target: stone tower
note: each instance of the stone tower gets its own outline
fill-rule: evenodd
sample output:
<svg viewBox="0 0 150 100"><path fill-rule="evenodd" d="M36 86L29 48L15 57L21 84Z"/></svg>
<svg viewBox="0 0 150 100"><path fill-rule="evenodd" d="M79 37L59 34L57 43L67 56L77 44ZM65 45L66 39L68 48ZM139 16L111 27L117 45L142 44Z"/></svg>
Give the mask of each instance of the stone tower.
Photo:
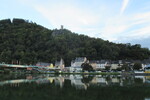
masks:
<svg viewBox="0 0 150 100"><path fill-rule="evenodd" d="M64 28L62 24L61 26L61 30L65 29Z"/></svg>

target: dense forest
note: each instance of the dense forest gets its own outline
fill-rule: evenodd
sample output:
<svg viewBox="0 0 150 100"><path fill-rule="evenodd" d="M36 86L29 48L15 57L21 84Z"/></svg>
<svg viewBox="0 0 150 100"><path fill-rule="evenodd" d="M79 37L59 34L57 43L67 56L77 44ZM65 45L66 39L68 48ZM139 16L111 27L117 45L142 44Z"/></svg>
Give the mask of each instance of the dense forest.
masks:
<svg viewBox="0 0 150 100"><path fill-rule="evenodd" d="M13 19L14 20L8 19L0 20L0 62L10 63L14 60L15 61L20 61L22 65L23 64L34 64L38 62L49 62L53 63L57 60L60 60L60 57L64 59L66 65L69 66L71 61L77 57L86 57L90 60L99 60L104 59L111 60L126 59L141 60L149 58L150 54L150 52L148 48L141 48L141 45L137 44L136 45L126 44L117 44L107 41L105 41L100 38L92 38L84 35L80 35L72 32L66 29L57 29L51 30L43 27L27 20L21 19L15 19L17 18Z"/></svg>

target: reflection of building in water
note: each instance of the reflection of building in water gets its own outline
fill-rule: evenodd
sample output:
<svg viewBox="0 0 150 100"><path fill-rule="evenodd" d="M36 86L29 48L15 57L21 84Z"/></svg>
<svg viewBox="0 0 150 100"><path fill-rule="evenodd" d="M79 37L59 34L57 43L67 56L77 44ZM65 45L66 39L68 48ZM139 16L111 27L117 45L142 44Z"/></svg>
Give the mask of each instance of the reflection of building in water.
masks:
<svg viewBox="0 0 150 100"><path fill-rule="evenodd" d="M54 81L56 85L58 85L62 88L64 85L64 81L65 81L64 77L60 76L58 77L56 77Z"/></svg>
<svg viewBox="0 0 150 100"><path fill-rule="evenodd" d="M90 83L92 84L101 85L107 85L107 83L106 78L100 77L96 77L96 75Z"/></svg>
<svg viewBox="0 0 150 100"><path fill-rule="evenodd" d="M62 88L64 86L65 82L65 80L70 80L69 83L71 82L71 85L77 88L78 89L86 89L91 85L103 86L112 85L124 86L129 85L148 85L149 87L150 83L150 76L126 76L128 77L120 76L105 76L97 75L93 76L87 75L81 76L83 75L68 75L60 76L62 75L58 76L51 76L43 75L33 76L29 75L31 76L26 76L26 78L24 79L14 79L10 78L13 80L6 80L0 81L0 86L7 85L7 84L11 86L16 87L20 86L21 83L29 83L34 82L38 84L51 84L49 83L53 84L58 85Z"/></svg>
<svg viewBox="0 0 150 100"><path fill-rule="evenodd" d="M115 78L112 78L112 83L120 83L119 79L117 77L113 77Z"/></svg>
<svg viewBox="0 0 150 100"><path fill-rule="evenodd" d="M53 83L54 82L54 78L52 77L51 77L46 78L48 79L50 83Z"/></svg>
<svg viewBox="0 0 150 100"><path fill-rule="evenodd" d="M75 76L72 75L70 76L71 84L77 88L81 88L88 89L86 88L90 85L98 85L103 86L117 84L119 85L120 81L120 78L116 77L109 77L111 76L107 77L99 76L99 75L91 77L90 76L88 77L89 76L85 77L85 79L84 81L84 77L83 77L79 75L73 75Z"/></svg>
<svg viewBox="0 0 150 100"><path fill-rule="evenodd" d="M146 85L145 83L147 83L147 79L145 78L148 76L129 76L127 77L122 77L120 78L121 82L120 81L120 86L133 85L141 85L145 84Z"/></svg>
<svg viewBox="0 0 150 100"><path fill-rule="evenodd" d="M83 77L80 75L70 75L71 85L74 86L79 89L87 89L87 86L81 81Z"/></svg>
<svg viewBox="0 0 150 100"><path fill-rule="evenodd" d="M150 83L150 76L145 76L145 83Z"/></svg>
<svg viewBox="0 0 150 100"><path fill-rule="evenodd" d="M120 85L121 86L120 82L121 84L121 78L119 77L112 77L111 76L109 85Z"/></svg>
<svg viewBox="0 0 150 100"><path fill-rule="evenodd" d="M59 76L57 77L44 77L37 80L36 81L37 84L41 84L54 83L56 85L60 85L58 86L63 87L65 79L63 78L65 77Z"/></svg>
<svg viewBox="0 0 150 100"><path fill-rule="evenodd" d="M126 77L122 77L121 80L120 86L123 86L130 85L134 84L134 76L124 76Z"/></svg>
<svg viewBox="0 0 150 100"><path fill-rule="evenodd" d="M139 79L143 82L141 83L145 83L146 79L145 76L135 76L135 79Z"/></svg>
<svg viewBox="0 0 150 100"><path fill-rule="evenodd" d="M146 98L143 100L150 100L150 98Z"/></svg>
<svg viewBox="0 0 150 100"><path fill-rule="evenodd" d="M54 83L61 86L59 87L62 87L64 83L64 77L52 77L41 75L42 76L39 75L35 77L34 77L30 75L28 77L27 75L25 79L21 79L7 80L0 81L0 86L2 86L7 84L11 86L16 86L14 87L18 86L23 83L29 83L34 82L38 84L45 84L52 83L56 82Z"/></svg>
<svg viewBox="0 0 150 100"><path fill-rule="evenodd" d="M46 78L42 78L35 81L37 84L43 84L51 82L47 79L48 78L44 79Z"/></svg>
<svg viewBox="0 0 150 100"><path fill-rule="evenodd" d="M15 80L9 80L1 81L0 84L1 86L4 85L8 84L9 85L13 87L19 87L20 83L25 83L29 81L26 79L17 79Z"/></svg>
<svg viewBox="0 0 150 100"><path fill-rule="evenodd" d="M13 87L19 87L20 85L20 83L11 83L10 86Z"/></svg>
<svg viewBox="0 0 150 100"><path fill-rule="evenodd" d="M120 80L121 82L120 78L116 77L110 77L112 76L107 77L101 76L95 76L91 82L89 83L103 86L116 84L120 84Z"/></svg>

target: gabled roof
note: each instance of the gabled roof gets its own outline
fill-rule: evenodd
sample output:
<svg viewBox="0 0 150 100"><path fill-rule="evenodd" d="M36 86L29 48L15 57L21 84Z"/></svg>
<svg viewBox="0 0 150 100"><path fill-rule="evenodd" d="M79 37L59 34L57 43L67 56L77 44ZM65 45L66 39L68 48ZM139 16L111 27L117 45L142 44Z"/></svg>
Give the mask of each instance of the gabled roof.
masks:
<svg viewBox="0 0 150 100"><path fill-rule="evenodd" d="M105 63L110 61L105 60L92 60L94 61L90 61L90 63L94 63L101 64L105 64Z"/></svg>
<svg viewBox="0 0 150 100"><path fill-rule="evenodd" d="M42 66L50 66L50 63L40 62L39 62L35 65L39 66L37 65Z"/></svg>
<svg viewBox="0 0 150 100"><path fill-rule="evenodd" d="M84 62L85 58L86 57L79 57L75 59L75 62Z"/></svg>

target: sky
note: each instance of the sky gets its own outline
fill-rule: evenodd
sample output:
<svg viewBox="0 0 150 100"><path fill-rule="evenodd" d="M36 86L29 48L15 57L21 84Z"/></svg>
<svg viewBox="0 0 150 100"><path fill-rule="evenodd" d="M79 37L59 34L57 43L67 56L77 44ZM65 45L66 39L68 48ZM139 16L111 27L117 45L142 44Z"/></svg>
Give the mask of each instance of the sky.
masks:
<svg viewBox="0 0 150 100"><path fill-rule="evenodd" d="M100 38L116 43L122 43L141 44L142 47L145 47L150 48L150 5L150 0L1 0L0 7L0 20L5 19L21 18L24 19L34 22L45 27L49 29L59 29L61 25L75 33L87 35L91 37Z"/></svg>

